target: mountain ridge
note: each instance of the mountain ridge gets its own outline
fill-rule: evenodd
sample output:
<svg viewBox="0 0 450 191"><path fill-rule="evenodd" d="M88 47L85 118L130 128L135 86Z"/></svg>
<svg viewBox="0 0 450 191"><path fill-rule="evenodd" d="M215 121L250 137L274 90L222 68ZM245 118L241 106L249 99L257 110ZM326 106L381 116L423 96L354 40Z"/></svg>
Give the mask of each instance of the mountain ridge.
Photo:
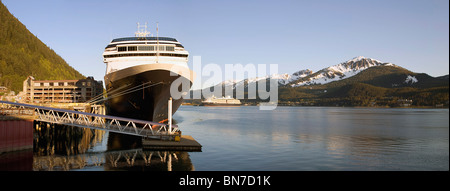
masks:
<svg viewBox="0 0 450 191"><path fill-rule="evenodd" d="M0 78L0 86L4 86L11 90L16 91L16 93L21 90L23 81L30 75L39 80L52 80L75 79L81 79L85 77L66 62L65 60L46 45L26 28L17 18L12 15L4 4L0 0L0 51Z"/></svg>
<svg viewBox="0 0 450 191"><path fill-rule="evenodd" d="M285 74L277 74L267 75L263 77L259 77L241 80L226 80L216 85L221 84L227 86L237 86L243 84L247 82L253 82L269 78L278 80L280 86L288 85L294 87L309 85L317 85L329 83L335 81L342 80L351 77L368 68L376 66L392 66L402 68L398 66L391 63L387 63L374 59L370 58L366 58L362 56L359 56L352 59L342 63L328 67L322 69L316 72L309 69L303 69L298 71L291 74L283 73Z"/></svg>
<svg viewBox="0 0 450 191"><path fill-rule="evenodd" d="M366 58L362 56L359 56L352 59L342 63L325 68L318 71L295 81L290 82L288 85L295 86L309 85L318 84L325 84L334 81L340 80L351 77L368 68L376 66L396 66L391 63L386 63L370 58Z"/></svg>
<svg viewBox="0 0 450 191"><path fill-rule="evenodd" d="M416 73L391 63L379 61L375 59L359 56L345 62L325 68L316 72L306 69L297 71L292 74L275 74L238 81L228 80L211 87L210 90L220 88L222 88L222 96L232 96L236 95L236 91L244 89L244 92L240 95L247 95L249 87L257 86L257 83L267 83L267 79L269 78L278 80L279 85L278 90L280 103L288 103L324 105L327 106L333 105L362 106L374 106L373 104L396 106L398 100L416 100L413 104L420 105L437 105L442 104L448 106L448 85L449 87L448 75L437 77L432 77L425 73ZM224 95L226 87L233 89L233 95ZM246 97L243 102L251 103L262 101L258 99L252 101ZM202 94L206 98L212 95L206 94ZM216 97L221 96L214 94Z"/></svg>

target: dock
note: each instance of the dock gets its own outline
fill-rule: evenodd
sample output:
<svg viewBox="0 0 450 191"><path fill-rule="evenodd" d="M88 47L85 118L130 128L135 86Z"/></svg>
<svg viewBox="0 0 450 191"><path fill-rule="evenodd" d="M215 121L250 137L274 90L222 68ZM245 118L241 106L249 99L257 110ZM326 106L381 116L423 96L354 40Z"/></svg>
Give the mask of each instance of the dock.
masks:
<svg viewBox="0 0 450 191"><path fill-rule="evenodd" d="M0 100L0 104L7 106L0 108L0 114L14 116L27 114L35 117L35 121L51 123L63 125L74 126L84 128L103 130L118 133L144 137L158 137L162 138L173 137L179 132L178 126L176 125L160 123L149 121L113 116L91 113L48 107L19 103L9 102Z"/></svg>
<svg viewBox="0 0 450 191"><path fill-rule="evenodd" d="M170 141L155 139L149 139L143 138L142 143L143 149L146 150L156 150L177 151L192 151L201 152L202 146L202 145L197 142L192 136L186 135L181 135L180 140L181 141Z"/></svg>
<svg viewBox="0 0 450 191"><path fill-rule="evenodd" d="M188 135L181 135L178 125L171 124L171 115L169 114L169 124L160 123L149 121L98 114L99 113L90 113L71 110L33 105L28 104L3 101L0 100L0 121L23 120L34 121L93 129L109 131L111 132L142 137L142 141L143 149L148 150L181 151L196 151L201 152L202 146L195 139ZM168 104L171 109L171 98ZM171 113L170 108L168 113Z"/></svg>

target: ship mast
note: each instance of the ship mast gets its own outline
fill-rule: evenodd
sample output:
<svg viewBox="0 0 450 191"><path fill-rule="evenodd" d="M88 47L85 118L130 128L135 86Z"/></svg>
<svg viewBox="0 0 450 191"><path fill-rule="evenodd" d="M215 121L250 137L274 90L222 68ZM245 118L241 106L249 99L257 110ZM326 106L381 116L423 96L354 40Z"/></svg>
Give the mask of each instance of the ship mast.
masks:
<svg viewBox="0 0 450 191"><path fill-rule="evenodd" d="M137 24L137 31L135 33L135 37L140 37L144 38L149 36L149 34L152 34L148 31L147 30L147 22L145 22L145 25L140 25L139 21ZM159 43L158 27L158 23L157 21L156 30L156 38L157 42L156 51L156 63L160 62L159 61L159 48L160 50ZM147 41L145 41L145 44L147 44Z"/></svg>
<svg viewBox="0 0 450 191"><path fill-rule="evenodd" d="M137 31L135 33L135 37L146 37L150 34L152 34L148 31L147 30L147 24L148 24L146 21L145 25L140 25L139 21L137 24Z"/></svg>
<svg viewBox="0 0 450 191"><path fill-rule="evenodd" d="M157 47L156 63L158 63L159 59L159 47L160 49L159 45L159 41L158 30L158 21L156 24L156 33L157 45L156 49Z"/></svg>

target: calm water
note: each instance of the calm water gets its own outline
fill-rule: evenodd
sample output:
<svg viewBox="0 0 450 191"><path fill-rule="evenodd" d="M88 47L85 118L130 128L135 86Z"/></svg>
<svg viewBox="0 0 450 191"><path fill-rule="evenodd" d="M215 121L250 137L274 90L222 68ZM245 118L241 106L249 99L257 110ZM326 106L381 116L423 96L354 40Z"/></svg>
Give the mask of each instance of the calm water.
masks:
<svg viewBox="0 0 450 191"><path fill-rule="evenodd" d="M398 109L352 108L300 107L279 107L272 111L261 111L256 107L204 107L182 106L177 112L174 117L184 134L193 136L203 147L203 152L186 152L142 151L137 143L130 147L117 147L109 134L102 131L82 130L78 128L61 128L41 127L35 130L34 148L32 155L32 170L188 170L222 171L233 170L279 170L283 171L336 170L449 170L449 109ZM0 162L6 158L10 161L16 156L0 156Z"/></svg>
<svg viewBox="0 0 450 191"><path fill-rule="evenodd" d="M279 107L272 111L261 111L256 107L208 107L183 107L175 116L185 133L194 136L203 146L203 153L190 153L191 160L196 170L369 170L449 170L449 109L388 109L366 108L336 108L314 107Z"/></svg>

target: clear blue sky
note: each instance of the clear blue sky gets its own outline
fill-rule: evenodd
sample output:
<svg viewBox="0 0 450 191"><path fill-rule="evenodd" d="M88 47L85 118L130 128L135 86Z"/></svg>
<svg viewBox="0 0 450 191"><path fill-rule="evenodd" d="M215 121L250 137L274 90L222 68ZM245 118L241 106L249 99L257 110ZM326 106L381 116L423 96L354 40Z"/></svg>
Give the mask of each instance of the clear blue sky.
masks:
<svg viewBox="0 0 450 191"><path fill-rule="evenodd" d="M177 38L190 53L189 65L192 65L192 56L202 56L202 64L214 63L220 65L229 64L279 64L278 72L291 74L296 71L309 68L314 71L349 60L357 56L365 56L385 62L390 62L416 72L424 72L434 77L449 74L449 0L328 0L260 1L184 1L168 1L129 0L125 1L85 0L2 0L12 14L16 17L34 34L66 60L69 64L86 76L93 76L99 80L103 80L105 66L101 56L105 46L114 38L133 36L136 29L136 22L149 22L151 32L155 32L156 22L159 21L159 35Z"/></svg>

